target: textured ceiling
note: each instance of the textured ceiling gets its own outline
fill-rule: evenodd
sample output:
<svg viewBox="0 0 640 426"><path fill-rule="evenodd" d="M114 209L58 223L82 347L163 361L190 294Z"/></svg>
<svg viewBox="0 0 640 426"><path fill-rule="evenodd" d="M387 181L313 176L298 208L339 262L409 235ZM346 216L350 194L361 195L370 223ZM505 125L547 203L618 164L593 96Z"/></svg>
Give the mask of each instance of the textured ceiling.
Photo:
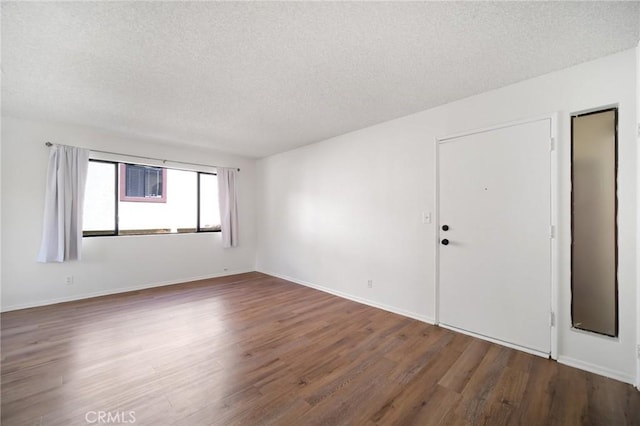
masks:
<svg viewBox="0 0 640 426"><path fill-rule="evenodd" d="M635 46L640 36L640 2L430 2L426 3L264 2L106 2L48 3L2 2L2 106L5 113L17 116L81 124L260 158L556 70Z"/></svg>

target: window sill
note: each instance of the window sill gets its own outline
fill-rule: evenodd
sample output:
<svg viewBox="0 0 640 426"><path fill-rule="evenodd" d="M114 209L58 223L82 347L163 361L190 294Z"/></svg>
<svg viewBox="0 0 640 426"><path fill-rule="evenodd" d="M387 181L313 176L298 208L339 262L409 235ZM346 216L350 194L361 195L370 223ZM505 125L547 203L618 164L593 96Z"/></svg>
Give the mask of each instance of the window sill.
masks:
<svg viewBox="0 0 640 426"><path fill-rule="evenodd" d="M187 234L198 234L216 232L221 232L220 228L202 229L198 231L194 228L179 228L175 231L165 228L163 229L144 229L120 230L118 234L116 234L112 231L84 231L82 236L86 238L93 237L103 237L108 236L113 237L143 235L164 235Z"/></svg>

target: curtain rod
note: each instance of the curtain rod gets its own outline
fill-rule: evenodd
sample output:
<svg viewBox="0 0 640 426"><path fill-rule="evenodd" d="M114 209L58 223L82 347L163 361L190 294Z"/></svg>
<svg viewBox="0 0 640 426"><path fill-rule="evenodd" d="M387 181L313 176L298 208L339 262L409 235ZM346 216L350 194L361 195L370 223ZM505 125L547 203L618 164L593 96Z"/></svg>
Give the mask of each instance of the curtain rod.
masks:
<svg viewBox="0 0 640 426"><path fill-rule="evenodd" d="M128 154L124 154L115 152L99 150L90 149L90 151L106 154L120 155L123 156L148 160L162 161L164 165L169 161L170 163L187 164L185 165L208 167L220 167L218 166L214 166L205 164L197 163L193 163L180 161L176 161L157 158L151 157L143 156ZM48 141L45 142L45 146L50 147L54 145L54 144ZM237 171L240 172L240 168L237 168Z"/></svg>

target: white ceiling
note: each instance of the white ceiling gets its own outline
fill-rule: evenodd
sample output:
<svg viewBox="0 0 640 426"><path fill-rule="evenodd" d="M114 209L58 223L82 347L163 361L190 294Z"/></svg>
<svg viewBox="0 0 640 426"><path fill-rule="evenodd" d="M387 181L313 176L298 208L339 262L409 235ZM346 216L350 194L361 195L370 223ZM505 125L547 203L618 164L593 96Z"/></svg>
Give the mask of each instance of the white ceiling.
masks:
<svg viewBox="0 0 640 426"><path fill-rule="evenodd" d="M420 3L304 2L106 2L48 3L2 2L2 106L5 114L81 124L188 145L199 146L258 158L297 147L636 46L640 35L640 2L436 2Z"/></svg>

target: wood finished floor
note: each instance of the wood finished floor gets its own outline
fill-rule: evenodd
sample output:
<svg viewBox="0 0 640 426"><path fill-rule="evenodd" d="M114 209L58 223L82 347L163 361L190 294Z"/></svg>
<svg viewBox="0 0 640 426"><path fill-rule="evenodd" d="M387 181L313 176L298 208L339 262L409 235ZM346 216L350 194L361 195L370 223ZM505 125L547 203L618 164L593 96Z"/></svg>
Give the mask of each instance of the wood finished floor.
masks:
<svg viewBox="0 0 640 426"><path fill-rule="evenodd" d="M75 425L95 421L100 410L132 423L128 413L134 411L135 425L344 425L377 424L421 425L440 424L463 425L609 425L640 424L640 393L628 385L533 356L257 273L252 273L2 314L1 425Z"/></svg>

